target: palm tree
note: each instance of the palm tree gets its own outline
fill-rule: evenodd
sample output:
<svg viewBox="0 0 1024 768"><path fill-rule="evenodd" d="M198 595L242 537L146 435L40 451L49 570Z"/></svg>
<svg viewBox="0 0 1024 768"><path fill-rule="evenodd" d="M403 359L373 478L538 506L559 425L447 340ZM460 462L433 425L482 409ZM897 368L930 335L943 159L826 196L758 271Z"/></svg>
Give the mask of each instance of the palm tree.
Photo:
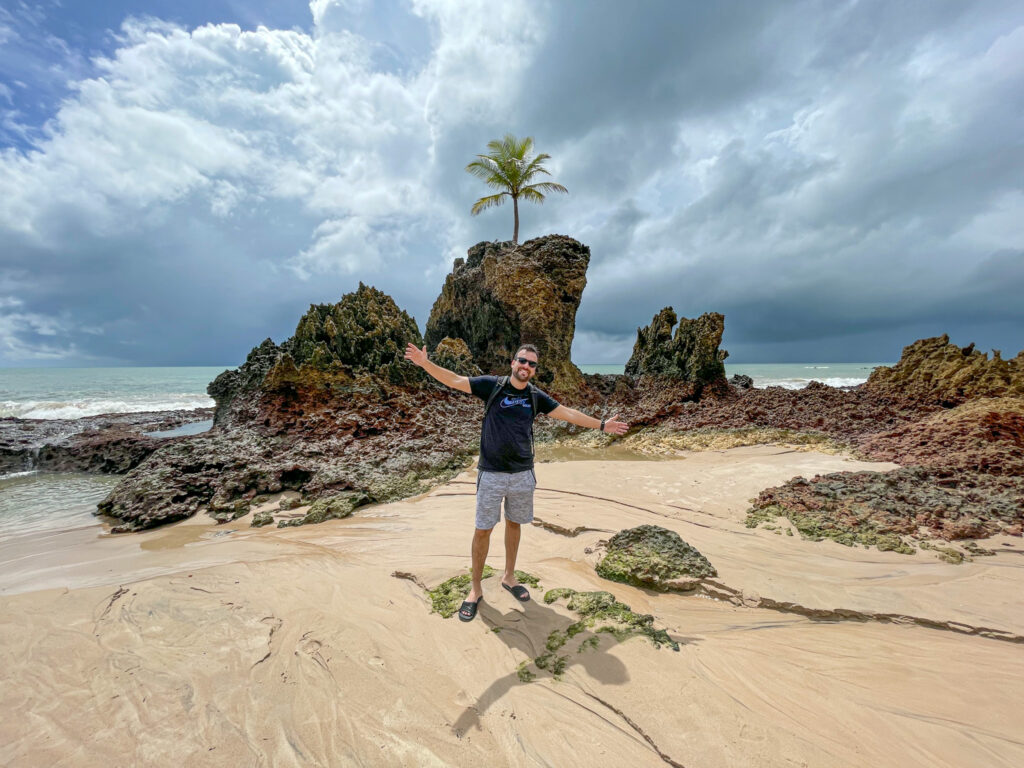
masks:
<svg viewBox="0 0 1024 768"><path fill-rule="evenodd" d="M562 185L552 182L528 183L537 174L551 175L540 163L551 158L548 154L540 154L531 159L527 157L533 149L533 139L529 137L521 140L508 133L501 141L495 140L488 143L489 155L477 155L478 159L467 165L465 170L494 188L504 190L497 194L481 198L473 204L471 212L474 216L491 207L503 204L505 196L511 197L514 209L514 227L513 242L518 243L519 221L518 202L519 198L539 203L545 200L545 192L556 192L567 193L567 189Z"/></svg>

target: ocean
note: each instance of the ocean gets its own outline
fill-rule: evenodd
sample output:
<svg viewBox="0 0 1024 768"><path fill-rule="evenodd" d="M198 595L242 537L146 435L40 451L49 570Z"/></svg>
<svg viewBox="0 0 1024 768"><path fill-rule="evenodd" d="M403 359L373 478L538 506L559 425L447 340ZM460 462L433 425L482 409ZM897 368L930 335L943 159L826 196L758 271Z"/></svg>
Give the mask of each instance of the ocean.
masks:
<svg viewBox="0 0 1024 768"><path fill-rule="evenodd" d="M207 384L223 371L237 366L226 365L207 367L108 367L86 368L0 368L0 417L14 417L26 419L70 419L106 413L172 410L211 407L215 404L206 393ZM851 386L864 382L874 367L892 363L797 363L793 364L725 364L727 376L738 374L750 376L756 387L780 386L792 389L802 388L814 379L832 386ZM579 366L584 373L624 373L624 364L584 364Z"/></svg>
<svg viewBox="0 0 1024 768"><path fill-rule="evenodd" d="M69 419L105 413L174 410L214 406L214 401L206 393L207 384L222 372L234 365L203 367L4 368L0 368L0 417L31 419ZM14 535L99 525L91 513L117 482L117 477L83 474L23 473L0 476L0 539ZM798 390L814 379L833 386L852 386L864 382L874 367L892 363L800 363L792 364L726 364L727 377L736 374L751 376L756 387L778 386ZM579 365L584 373L624 373L624 364Z"/></svg>

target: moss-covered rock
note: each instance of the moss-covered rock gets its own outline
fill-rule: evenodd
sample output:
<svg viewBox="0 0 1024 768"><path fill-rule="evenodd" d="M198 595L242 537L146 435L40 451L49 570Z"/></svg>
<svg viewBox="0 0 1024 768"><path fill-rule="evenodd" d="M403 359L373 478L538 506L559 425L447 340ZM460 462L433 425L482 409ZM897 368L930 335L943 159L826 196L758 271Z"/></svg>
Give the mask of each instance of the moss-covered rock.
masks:
<svg viewBox="0 0 1024 768"><path fill-rule="evenodd" d="M716 570L700 552L688 544L675 532L658 526L644 525L621 531L613 536L608 542L605 554L596 567L597 574L611 580L663 591L692 589L700 579L717 576Z"/></svg>
<svg viewBox="0 0 1024 768"><path fill-rule="evenodd" d="M330 519L342 519L350 516L356 508L369 502L369 496L362 492L350 492L315 500L302 518L296 518L278 521L278 528L293 527L308 524L317 524Z"/></svg>
<svg viewBox="0 0 1024 768"><path fill-rule="evenodd" d="M946 470L942 468L905 467L886 472L868 471L826 474L810 479L797 477L780 486L762 490L748 513L747 526L752 527L785 516L806 539L819 540L826 538L850 546L858 543L907 554L917 551L904 539L926 536L947 540L980 539L1000 533L1020 536L1024 521L1024 485L1018 477Z"/></svg>
<svg viewBox="0 0 1024 768"><path fill-rule="evenodd" d="M216 499L211 501L208 511L211 516L220 523L229 522L245 515L250 511L251 505L249 499L239 499L217 503Z"/></svg>
<svg viewBox="0 0 1024 768"><path fill-rule="evenodd" d="M294 336L282 345L283 350L291 355L299 365L325 372L332 372L339 367L354 374L368 373L393 383L402 384L421 381L422 375L416 368L404 362L404 349L409 342L422 347L422 338L413 318L397 306L391 297L372 287L360 283L356 292L347 294L336 304L313 305L299 323Z"/></svg>
<svg viewBox="0 0 1024 768"><path fill-rule="evenodd" d="M267 339L249 353L246 361L239 369L222 373L208 387L208 392L217 402L215 423L222 422L231 403L243 392L279 393L303 389L343 390L373 382L395 385L423 385L426 380L422 372L404 361L404 349L409 342L422 347L423 340L414 319L398 307L390 296L361 282L357 290L344 296L336 304L312 304L299 321L294 335L279 346Z"/></svg>
<svg viewBox="0 0 1024 768"><path fill-rule="evenodd" d="M255 513L250 524L253 527L262 527L273 523L274 519L272 513L268 511L263 511Z"/></svg>
<svg viewBox="0 0 1024 768"><path fill-rule="evenodd" d="M430 359L437 365L464 376L478 376L483 373L474 360L471 352L465 341L459 338L444 337L437 345Z"/></svg>
<svg viewBox="0 0 1024 768"><path fill-rule="evenodd" d="M745 524L749 529L760 526L772 530L772 523L780 517L788 519L804 539L815 541L829 539L845 546L863 545L868 547L875 546L881 551L894 551L903 554L915 554L914 548L905 543L900 536L892 532L881 530L864 517L854 521L844 515L835 515L790 508L775 504L752 507L748 512Z"/></svg>

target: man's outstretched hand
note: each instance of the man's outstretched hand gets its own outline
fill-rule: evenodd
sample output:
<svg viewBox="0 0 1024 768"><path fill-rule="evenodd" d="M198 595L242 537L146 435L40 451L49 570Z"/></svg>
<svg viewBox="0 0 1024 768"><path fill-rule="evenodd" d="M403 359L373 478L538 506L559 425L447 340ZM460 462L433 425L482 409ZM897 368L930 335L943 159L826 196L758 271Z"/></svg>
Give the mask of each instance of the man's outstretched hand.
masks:
<svg viewBox="0 0 1024 768"><path fill-rule="evenodd" d="M422 367L428 358L426 345L421 349L417 348L414 344L409 343L405 351L404 357L416 365Z"/></svg>
<svg viewBox="0 0 1024 768"><path fill-rule="evenodd" d="M620 435L624 434L629 428L629 424L624 422L618 421L619 416L617 414L605 422L604 432L609 434Z"/></svg>

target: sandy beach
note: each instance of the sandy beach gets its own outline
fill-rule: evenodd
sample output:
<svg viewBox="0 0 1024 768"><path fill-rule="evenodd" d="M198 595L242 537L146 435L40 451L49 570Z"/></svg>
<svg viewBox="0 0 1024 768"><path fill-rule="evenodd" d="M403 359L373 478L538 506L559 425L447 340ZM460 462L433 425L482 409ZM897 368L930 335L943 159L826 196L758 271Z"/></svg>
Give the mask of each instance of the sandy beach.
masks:
<svg viewBox="0 0 1024 768"><path fill-rule="evenodd" d="M997 555L953 566L924 551L908 556L744 527L745 510L758 491L798 475L895 467L773 445L686 454L671 461L568 461L538 464L537 518L544 523L525 530L518 566L541 579L533 601L520 605L490 577L477 621L467 624L432 613L425 589L467 570L474 501L472 469L422 497L359 510L353 517L300 528L250 528L246 517L220 527L204 516L139 534L104 537L96 527L0 544L0 645L4 670L0 709L0 763L11 766L623 765L742 766L1014 766L1024 764L1024 610L1024 547L1018 537L988 540ZM603 580L593 571L601 539L644 522L670 528L703 553L719 571L716 581L739 594L733 601L657 593ZM576 620L563 601L545 605L543 592L557 587L608 591L667 630L679 652L637 636L623 641L597 633L588 650L574 650L561 680L544 673L524 683L516 670L542 653L548 634ZM500 568L504 551L499 530L492 540L489 564ZM788 608L764 609L766 599Z"/></svg>

